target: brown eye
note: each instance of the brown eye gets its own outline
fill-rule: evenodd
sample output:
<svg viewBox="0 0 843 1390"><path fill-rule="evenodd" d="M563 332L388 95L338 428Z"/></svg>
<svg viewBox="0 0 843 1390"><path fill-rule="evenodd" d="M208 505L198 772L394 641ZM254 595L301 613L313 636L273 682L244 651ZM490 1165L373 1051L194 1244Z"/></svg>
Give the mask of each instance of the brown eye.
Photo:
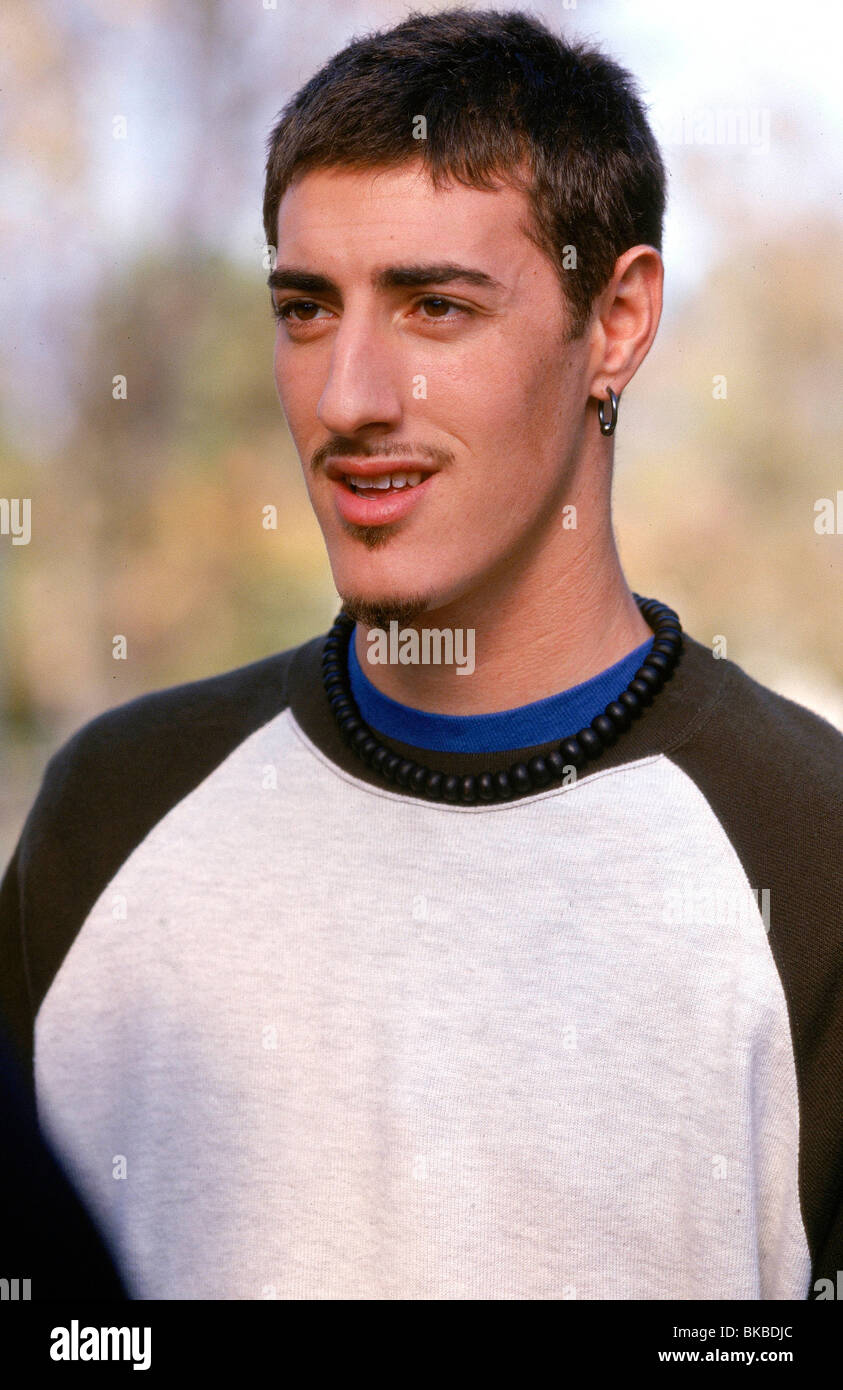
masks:
<svg viewBox="0 0 843 1390"><path fill-rule="evenodd" d="M289 301L279 306L275 305L275 315L278 319L291 320L291 311L295 310L296 318L292 321L310 322L319 310L320 306L311 301Z"/></svg>
<svg viewBox="0 0 843 1390"><path fill-rule="evenodd" d="M450 300L435 296L431 296L420 302L427 308L434 306L445 309L444 313L435 312L429 315L430 317L439 318L447 317L447 311L451 308L457 309L459 307Z"/></svg>

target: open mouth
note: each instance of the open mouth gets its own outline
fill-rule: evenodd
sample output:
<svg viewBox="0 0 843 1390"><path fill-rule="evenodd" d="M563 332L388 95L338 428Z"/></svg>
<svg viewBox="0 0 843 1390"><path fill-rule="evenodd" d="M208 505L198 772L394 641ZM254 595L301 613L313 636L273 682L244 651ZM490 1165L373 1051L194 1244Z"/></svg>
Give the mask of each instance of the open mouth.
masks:
<svg viewBox="0 0 843 1390"><path fill-rule="evenodd" d="M350 462L345 469L340 461L328 460L326 474L332 487L334 504L341 520L352 526L389 526L402 520L416 510L436 487L436 467L425 467L420 460L411 457L404 465L389 468L386 460L373 459L364 463Z"/></svg>
<svg viewBox="0 0 843 1390"><path fill-rule="evenodd" d="M355 495L375 498L416 487L431 474L418 471L400 472L365 478L347 474L342 476L342 481Z"/></svg>

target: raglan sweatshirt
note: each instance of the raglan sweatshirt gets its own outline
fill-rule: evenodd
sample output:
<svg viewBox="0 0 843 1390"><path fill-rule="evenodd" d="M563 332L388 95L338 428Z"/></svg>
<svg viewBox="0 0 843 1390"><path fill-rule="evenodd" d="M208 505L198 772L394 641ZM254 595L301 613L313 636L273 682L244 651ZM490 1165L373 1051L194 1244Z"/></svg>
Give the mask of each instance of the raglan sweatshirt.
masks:
<svg viewBox="0 0 843 1390"><path fill-rule="evenodd" d="M0 1006L31 1083L41 1125L107 1237L130 1296L141 1299L811 1299L826 1296L843 1266L843 945L840 849L843 737L823 719L769 690L687 634L678 667L640 719L579 774L504 802L471 806L425 801L368 767L340 737L321 682L323 636L239 669L140 697L89 722L52 757L0 888ZM640 649L594 680L523 709L450 721L389 702L352 662L351 677L363 713L395 752L443 772L494 772L548 751L605 707L633 675Z"/></svg>

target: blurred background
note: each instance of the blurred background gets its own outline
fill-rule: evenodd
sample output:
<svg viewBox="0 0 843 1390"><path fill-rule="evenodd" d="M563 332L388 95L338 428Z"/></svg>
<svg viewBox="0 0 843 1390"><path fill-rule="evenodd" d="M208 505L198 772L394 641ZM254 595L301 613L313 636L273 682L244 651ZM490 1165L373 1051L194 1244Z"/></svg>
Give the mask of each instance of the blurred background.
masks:
<svg viewBox="0 0 843 1390"><path fill-rule="evenodd" d="M266 137L288 95L351 36L398 21L412 6L385 1L299 4L286 0L4 0L0 15L0 307L4 348L0 381L0 498L31 499L30 543L0 534L0 858L4 867L51 752L89 717L148 690L208 676L286 648L327 629L338 606L328 563L275 392L261 205ZM841 399L833 364L843 331L840 267L841 123L833 6L804 0L797 12L783 1L558 0L524 6L564 34L589 37L636 74L669 170L665 309L655 346L623 398L616 442L615 524L630 586L671 603L698 641L726 638L726 654L750 674L843 727L843 646L839 639L843 492L833 534L818 533L818 499L838 500ZM127 399L112 398L116 376L127 378ZM112 657L117 635L127 639L127 660ZM277 530L263 527L268 506L277 507Z"/></svg>

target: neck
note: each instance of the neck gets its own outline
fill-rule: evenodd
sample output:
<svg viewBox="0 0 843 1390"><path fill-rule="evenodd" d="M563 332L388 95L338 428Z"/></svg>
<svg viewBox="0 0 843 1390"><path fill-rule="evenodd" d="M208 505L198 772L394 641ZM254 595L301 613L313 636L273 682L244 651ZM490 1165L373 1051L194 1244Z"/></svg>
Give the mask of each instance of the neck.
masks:
<svg viewBox="0 0 843 1390"><path fill-rule="evenodd" d="M584 682L620 660L652 635L624 579L608 515L604 526L589 532L557 530L537 546L531 541L529 562L523 565L511 556L480 589L429 610L409 625L420 632L425 628L474 630L474 672L460 675L458 665L369 663L368 627L358 623L355 635L357 657L369 680L383 695L426 712L461 715L498 712L539 700Z"/></svg>

